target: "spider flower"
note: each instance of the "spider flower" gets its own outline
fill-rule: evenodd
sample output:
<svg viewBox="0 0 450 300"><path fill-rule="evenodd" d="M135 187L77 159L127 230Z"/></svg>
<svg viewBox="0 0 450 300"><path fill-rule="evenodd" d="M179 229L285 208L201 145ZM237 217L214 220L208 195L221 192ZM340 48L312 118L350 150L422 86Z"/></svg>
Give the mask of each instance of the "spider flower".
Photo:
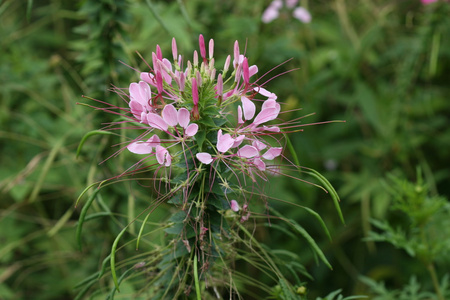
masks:
<svg viewBox="0 0 450 300"><path fill-rule="evenodd" d="M234 43L231 54L226 57L224 64L216 68L216 59L214 55L214 40L207 42L201 34L199 40L199 51L194 51L191 61L181 55L175 39L171 40L172 52L167 59L158 45L147 65L149 69L139 73L139 81L130 83L128 89L114 89L126 103L128 107L111 106L102 109L120 116L124 121L112 123L110 129L116 129L113 125L119 125L130 137L119 151L127 149L137 161L132 167L117 177L154 170L153 178L140 175L138 180L153 180L158 199L150 204L156 206L163 202L171 203L182 209L170 219L171 226L164 229L166 233L179 236L178 242L173 244L173 249L164 254L162 261L172 262L175 267L180 261L202 262L201 270L205 280L213 277L206 271L214 265L215 255L212 251L226 255L230 246L223 227L229 216L236 224L248 221L252 216L257 217L257 212L250 209L251 196L267 199L260 184L268 180L269 175L288 175L285 171L299 171L299 167L290 162L283 154L286 145L285 134L292 132L301 131L300 127L312 124L301 124L302 118L285 121L281 118L284 112L276 94L264 88L272 78L262 81L266 74L258 78L258 67L251 64L251 59L242 52L238 40ZM184 269L183 274L189 274L191 265L184 263L176 266ZM283 0L274 0L274 9L279 9ZM298 1L285 1L291 9ZM174 257L174 252L184 256L183 261L178 255ZM248 189L247 184L252 185L252 190ZM166 286L168 292L172 282ZM237 196L244 203L238 203ZM186 282L177 284L188 286Z"/></svg>
<svg viewBox="0 0 450 300"><path fill-rule="evenodd" d="M129 108L120 108L117 114L128 118L128 124L134 124L126 129L134 136L122 147L137 156L136 164L120 176L131 174L136 170L151 169L157 172L162 168L168 168L170 172L160 178L156 173L154 179L167 182L168 187L182 189L185 203L191 201L190 194L193 189L198 189L199 179L209 187L201 195L209 195L212 191L228 187L228 179L238 183L232 189L236 194L239 186L248 182L257 183L257 178L267 181L269 175L280 175L285 170L299 168L291 163L282 165L285 133L300 131L300 119L283 121L280 117L284 112L276 94L266 89L265 85L271 78L262 81L266 74L258 78L258 67L250 63L251 59L241 52L239 42L235 41L230 54L225 59L225 64L215 68L214 43L212 39L207 43L201 34L199 40L199 51L194 51L191 60L181 55L175 39L172 40L172 53L166 58L158 45L151 56L151 61L146 62L149 69L139 73L139 81L130 83L128 90L120 89L115 90L126 102ZM170 177L185 173L183 181L171 181Z"/></svg>

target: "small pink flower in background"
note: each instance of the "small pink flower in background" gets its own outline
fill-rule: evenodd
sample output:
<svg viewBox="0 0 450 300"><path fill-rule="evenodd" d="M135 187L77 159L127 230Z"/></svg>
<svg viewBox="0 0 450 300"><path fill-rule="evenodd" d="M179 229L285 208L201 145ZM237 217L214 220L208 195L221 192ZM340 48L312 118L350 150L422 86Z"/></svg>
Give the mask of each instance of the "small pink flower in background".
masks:
<svg viewBox="0 0 450 300"><path fill-rule="evenodd" d="M272 5L270 5L263 13L262 18L262 22L265 23L269 23L278 18L279 16L279 9Z"/></svg>
<svg viewBox="0 0 450 300"><path fill-rule="evenodd" d="M304 8L302 7L298 7L294 10L293 15L293 16L299 20L304 23L310 23L312 18L311 17L310 13Z"/></svg>
<svg viewBox="0 0 450 300"><path fill-rule="evenodd" d="M421 0L421 3L425 5L426 5L439 1L437 0Z"/></svg>
<svg viewBox="0 0 450 300"><path fill-rule="evenodd" d="M298 4L298 0L285 0L284 4L288 10L294 9L293 13L293 17L304 23L310 23L312 18L310 13L306 9L302 7L293 8ZM262 17L262 23L269 23L278 18L280 14L280 12L283 7L283 1L279 0L275 0L264 10Z"/></svg>
<svg viewBox="0 0 450 300"><path fill-rule="evenodd" d="M299 0L286 0L286 6L289 8L293 8L297 5L298 1Z"/></svg>

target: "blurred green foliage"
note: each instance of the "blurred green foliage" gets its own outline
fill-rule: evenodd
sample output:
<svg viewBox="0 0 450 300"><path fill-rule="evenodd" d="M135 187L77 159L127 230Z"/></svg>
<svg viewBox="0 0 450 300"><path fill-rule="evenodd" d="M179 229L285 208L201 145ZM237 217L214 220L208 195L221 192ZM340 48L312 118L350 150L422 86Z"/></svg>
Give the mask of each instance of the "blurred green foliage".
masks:
<svg viewBox="0 0 450 300"><path fill-rule="evenodd" d="M109 147L124 141L117 135L96 136L85 143L79 158L75 158L76 148L84 134L114 120L112 115L101 113L75 103L97 104L80 97L84 94L115 105L123 105L122 100L108 90L111 85L123 87L138 79L137 73L126 65L144 72L146 65L135 52L148 60L158 43L165 54L170 53L171 38L176 37L180 49L187 54L196 48L198 33L214 39L217 57L230 52L235 39L245 44L250 63L258 65L262 83L268 80L267 88L276 93L285 110L303 108L283 114L286 119L316 113L304 123L343 120L347 123L310 126L290 136L301 164L323 172L337 189L347 226L342 226L329 196L319 189L284 178L274 178L266 191L280 199L309 207L320 214L331 231L331 243L312 215L280 201L268 203L283 215L304 227L323 250L334 271L317 261L307 242L296 236L286 237L285 233L268 225L258 227L258 234L266 244L294 253L305 270L303 279L308 296L336 298L338 288L346 295L371 294L395 296L375 299L409 299L409 294L423 300L433 292L433 279L424 269L423 259L436 262L435 273L441 286L448 286L449 260L443 255L449 248L439 244L426 255L419 251L424 244L410 237L430 220L437 239L448 245L447 219L439 217L448 206L450 165L449 86L450 58L450 5L444 1L425 6L418 0L400 1L324 1L300 1L311 11L313 21L304 25L286 13L267 25L261 22L261 14L271 1L146 0L24 1L5 0L0 6L0 299L70 299L77 296L103 299L111 290L111 280L106 276L94 281L117 234L131 222L126 236L131 241L138 228L133 222L143 210L154 209L148 227L155 245L142 245L139 255L152 255L151 248L163 244L158 225L174 212L163 205L155 207L146 182L127 182L106 186L90 207L83 228L81 252L75 238L75 228L83 202L74 207L77 197L89 183L118 175L135 163L133 156L124 153L105 161L121 147ZM402 194L402 185L408 191L415 191L406 182L417 182L416 167L423 171L422 184L427 187L427 198L436 200L415 214L410 213L418 198ZM132 266L139 263L139 257L126 261L134 252L132 244L121 248L116 259ZM125 282L119 296L135 295L137 287ZM407 213L400 216L390 211L399 195L408 200L394 206ZM248 266L240 270L262 281L267 279ZM392 243L375 243L366 239L372 230L372 239ZM420 256L411 257L396 246ZM413 218L410 227L398 227L408 224L404 219ZM257 290L248 286L249 294L255 296ZM267 76L262 75L285 62ZM361 275L371 279L361 281Z"/></svg>

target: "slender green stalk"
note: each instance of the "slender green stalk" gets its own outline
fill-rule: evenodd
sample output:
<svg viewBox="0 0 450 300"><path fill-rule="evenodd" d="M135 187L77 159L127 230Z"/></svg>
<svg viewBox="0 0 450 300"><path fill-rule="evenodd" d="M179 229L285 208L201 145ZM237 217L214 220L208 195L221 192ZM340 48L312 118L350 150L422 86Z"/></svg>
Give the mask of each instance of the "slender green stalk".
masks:
<svg viewBox="0 0 450 300"><path fill-rule="evenodd" d="M197 298L197 300L201 300L201 294L199 282L198 270L197 261L197 254L195 254L194 259L194 275L195 287Z"/></svg>
<svg viewBox="0 0 450 300"><path fill-rule="evenodd" d="M445 299L440 289L440 288L434 264L431 262L427 264L427 268L430 274L436 294L439 300L445 300Z"/></svg>

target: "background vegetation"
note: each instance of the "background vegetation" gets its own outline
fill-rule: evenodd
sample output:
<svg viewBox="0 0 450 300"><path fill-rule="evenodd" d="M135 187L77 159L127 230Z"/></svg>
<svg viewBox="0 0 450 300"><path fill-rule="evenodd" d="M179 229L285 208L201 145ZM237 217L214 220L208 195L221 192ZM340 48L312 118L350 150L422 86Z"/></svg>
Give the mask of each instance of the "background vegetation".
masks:
<svg viewBox="0 0 450 300"><path fill-rule="evenodd" d="M450 299L450 279L445 275L450 266L450 211L449 207L450 145L450 87L448 77L450 70L450 4L442 0L425 6L418 0L399 1L367 0L300 1L312 14L312 23L302 24L286 10L268 25L261 22L261 15L271 1L148 0L0 1L0 299L73 299L87 286L79 283L99 271L116 235L148 205L148 195L145 188L127 183L109 186L89 212L90 216L83 228L81 251L76 244L75 228L82 206L74 207L77 197L89 183L117 175L133 164L135 157L125 154L103 161L117 151L110 146L121 142L116 136L96 136L86 142L79 158L75 156L78 144L85 133L113 120L112 116L77 104L82 102L94 105L80 95L86 95L121 106L121 98L107 90L113 85L123 87L138 79L136 72L126 65L142 70L146 68L136 51L149 60L157 43L169 57L171 39L175 36L183 54L197 49L198 33L215 40L216 57L225 58L235 40L246 46L250 64L257 64L261 74L286 61L275 73L299 69L274 79L267 85L287 107L304 109L289 116L293 118L312 113L305 121L309 123L345 119L346 123L311 126L291 137L302 165L318 170L331 181L339 193L346 226L341 224L330 198L319 189L284 178L275 178L270 192L287 201L310 207L321 215L331 232L331 243L309 214L282 203L269 203L285 216L301 224L321 247L333 267L332 271L316 260L306 241L300 237L287 238L282 232L266 230L258 233L265 244L292 251L314 280L303 276L309 298L322 297L341 288L343 295L367 295L375 299ZM111 287L111 280L106 274L80 297L103 299ZM151 216L155 228L172 213L162 204ZM131 246L121 252L119 258L124 260L137 254ZM124 286L122 297L136 293L132 285Z"/></svg>

